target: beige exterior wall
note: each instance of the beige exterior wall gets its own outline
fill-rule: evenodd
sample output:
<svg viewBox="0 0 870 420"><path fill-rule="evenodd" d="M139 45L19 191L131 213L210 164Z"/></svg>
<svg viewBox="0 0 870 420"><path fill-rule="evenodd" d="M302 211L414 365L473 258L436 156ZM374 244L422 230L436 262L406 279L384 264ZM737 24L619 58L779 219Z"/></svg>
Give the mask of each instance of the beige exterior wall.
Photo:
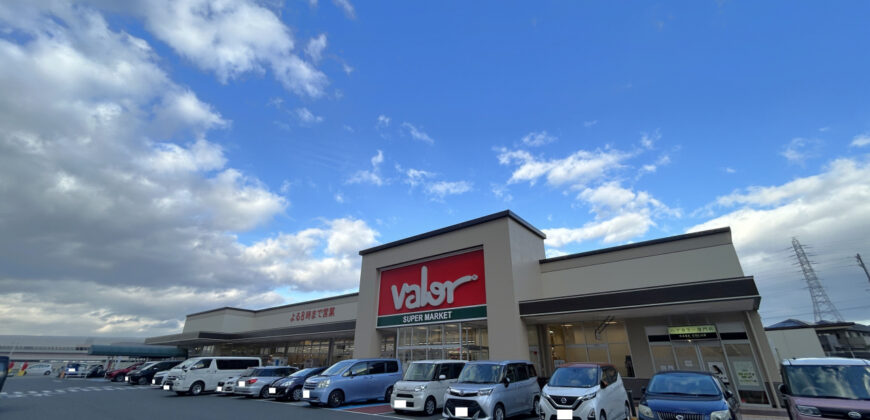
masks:
<svg viewBox="0 0 870 420"><path fill-rule="evenodd" d="M766 332L771 347L777 361L792 358L815 357L826 357L825 353L822 347L817 334L813 328L802 328L798 329L776 330Z"/></svg>
<svg viewBox="0 0 870 420"><path fill-rule="evenodd" d="M486 278L487 322L490 358L495 359L528 359L528 343L524 325L519 317L518 298L515 290L518 283L524 293L533 293L531 282L535 281L533 263L537 266L537 258L543 258L543 244L542 240L510 218L504 217L462 229L365 254L362 261L359 298L364 304L359 306L359 315L356 325L354 357L375 357L380 355L379 347L382 333L376 329L379 282L379 270L402 264L408 264L475 247L482 247L484 254L484 267ZM518 256L521 251L532 251L530 255ZM538 243L537 249L529 237L535 237ZM512 245L517 245L520 249L512 250ZM388 333L396 331L392 327Z"/></svg>
<svg viewBox="0 0 870 420"><path fill-rule="evenodd" d="M737 277L744 275L728 232L702 237L641 247L550 262L541 265L542 298L589 294Z"/></svg>
<svg viewBox="0 0 870 420"><path fill-rule="evenodd" d="M202 331L233 333L252 330L254 313L247 311L229 308L227 308L202 314L188 316L184 325L183 333Z"/></svg>

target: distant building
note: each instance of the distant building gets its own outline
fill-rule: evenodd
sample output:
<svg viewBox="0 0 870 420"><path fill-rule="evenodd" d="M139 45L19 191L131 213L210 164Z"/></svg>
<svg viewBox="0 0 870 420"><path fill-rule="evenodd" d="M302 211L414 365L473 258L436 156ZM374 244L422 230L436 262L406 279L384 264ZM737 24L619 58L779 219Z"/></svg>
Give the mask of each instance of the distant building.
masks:
<svg viewBox="0 0 870 420"><path fill-rule="evenodd" d="M105 360L106 356L88 354L92 345L143 344L145 339L130 337L63 336L4 335L0 335L0 355L9 356L12 361L19 362L45 361L52 362L75 361L94 361Z"/></svg>
<svg viewBox="0 0 870 420"><path fill-rule="evenodd" d="M765 328L775 354L779 358L827 356L870 359L870 327L852 322L828 322L824 321L813 324L794 319L788 319ZM818 354L819 349L823 354Z"/></svg>

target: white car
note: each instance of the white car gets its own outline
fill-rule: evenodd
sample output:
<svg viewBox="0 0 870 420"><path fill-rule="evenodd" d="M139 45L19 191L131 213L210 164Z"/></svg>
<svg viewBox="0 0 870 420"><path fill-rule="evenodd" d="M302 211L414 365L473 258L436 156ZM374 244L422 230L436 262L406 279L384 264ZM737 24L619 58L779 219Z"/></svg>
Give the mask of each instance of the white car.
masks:
<svg viewBox="0 0 870 420"><path fill-rule="evenodd" d="M51 364L45 363L40 363L36 364L29 365L25 371L25 375L50 375L53 370Z"/></svg>
<svg viewBox="0 0 870 420"><path fill-rule="evenodd" d="M465 361L447 360L413 361L406 370L402 380L395 383L391 397L391 405L395 412L400 413L408 411L422 412L428 416L433 415L438 407L443 407L445 393L450 384L455 382L465 364Z"/></svg>
<svg viewBox="0 0 870 420"><path fill-rule="evenodd" d="M631 419L630 403L620 375L613 365L601 363L572 363L558 368L543 389L539 408L540 418L545 419L554 418L558 420L578 418L593 420Z"/></svg>
<svg viewBox="0 0 870 420"><path fill-rule="evenodd" d="M196 396L204 392L215 391L218 382L232 376L238 376L248 368L261 366L261 359L256 357L217 356L219 357L196 357L188 359L169 371L161 389L175 392L179 395L188 394Z"/></svg>

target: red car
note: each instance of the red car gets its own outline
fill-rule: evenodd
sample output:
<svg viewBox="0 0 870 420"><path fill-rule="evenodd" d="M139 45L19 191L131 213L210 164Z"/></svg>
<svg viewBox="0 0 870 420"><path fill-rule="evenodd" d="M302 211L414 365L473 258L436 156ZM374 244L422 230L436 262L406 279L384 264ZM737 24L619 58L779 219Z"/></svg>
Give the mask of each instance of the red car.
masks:
<svg viewBox="0 0 870 420"><path fill-rule="evenodd" d="M113 382L117 382L124 381L126 374L136 369L140 366L146 362L139 362L121 369L109 371L105 374L105 378Z"/></svg>

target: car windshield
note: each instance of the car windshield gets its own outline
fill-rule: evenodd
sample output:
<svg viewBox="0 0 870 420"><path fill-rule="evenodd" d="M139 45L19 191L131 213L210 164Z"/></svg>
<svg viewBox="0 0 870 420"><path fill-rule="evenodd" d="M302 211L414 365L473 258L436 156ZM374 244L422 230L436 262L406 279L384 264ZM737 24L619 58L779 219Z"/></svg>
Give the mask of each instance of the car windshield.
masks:
<svg viewBox="0 0 870 420"><path fill-rule="evenodd" d="M148 363L147 363L137 367L134 367L134 369L143 370L153 366L157 364L157 362L150 362Z"/></svg>
<svg viewBox="0 0 870 420"><path fill-rule="evenodd" d="M194 364L195 363L199 361L199 359L188 359L176 366L176 368L188 368Z"/></svg>
<svg viewBox="0 0 870 420"><path fill-rule="evenodd" d="M302 377L304 377L308 375L308 374L316 370L316 368L306 368L308 369L303 369L296 372L295 372L289 376L293 378Z"/></svg>
<svg viewBox="0 0 870 420"><path fill-rule="evenodd" d="M595 366L590 366L586 367L562 367L557 369L549 380L548 385L554 387L575 387L588 388L598 385L599 381L599 368Z"/></svg>
<svg viewBox="0 0 870 420"><path fill-rule="evenodd" d="M656 375L651 379L647 389L647 393L701 396L720 396L720 391L712 376L692 373L670 373Z"/></svg>
<svg viewBox="0 0 870 420"><path fill-rule="evenodd" d="M809 365L805 366L785 366L785 371L790 392L794 395L802 397L831 398L862 400L870 400L870 366L842 366Z"/></svg>
<svg viewBox="0 0 870 420"><path fill-rule="evenodd" d="M468 364L463 368L457 381L463 383L478 383L485 384L498 382L501 376L502 366L497 364Z"/></svg>
<svg viewBox="0 0 870 420"><path fill-rule="evenodd" d="M322 373L322 375L335 375L340 373L347 368L352 364L356 362L347 360L345 361L338 362L331 366Z"/></svg>
<svg viewBox="0 0 870 420"><path fill-rule="evenodd" d="M435 373L438 365L434 363L411 363L404 375L403 380L408 381L430 381L434 380Z"/></svg>

